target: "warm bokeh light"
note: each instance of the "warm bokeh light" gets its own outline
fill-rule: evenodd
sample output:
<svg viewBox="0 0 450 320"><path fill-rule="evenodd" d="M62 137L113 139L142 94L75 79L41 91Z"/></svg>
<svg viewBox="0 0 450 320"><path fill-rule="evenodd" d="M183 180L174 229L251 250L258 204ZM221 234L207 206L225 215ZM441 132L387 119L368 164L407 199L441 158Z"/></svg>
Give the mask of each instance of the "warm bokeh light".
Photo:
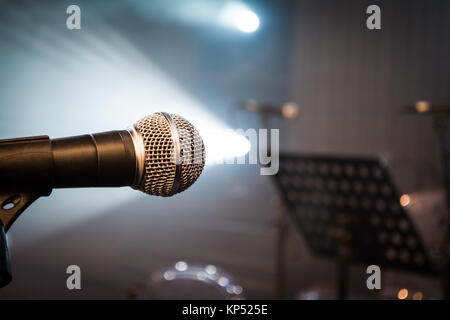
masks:
<svg viewBox="0 0 450 320"><path fill-rule="evenodd" d="M399 290L397 296L399 300L405 300L408 296L408 290L404 288L404 289Z"/></svg>
<svg viewBox="0 0 450 320"><path fill-rule="evenodd" d="M422 300L423 298L423 293L419 291L420 292L415 292L412 298L414 299L412 300Z"/></svg>
<svg viewBox="0 0 450 320"><path fill-rule="evenodd" d="M294 102L288 102L284 104L282 108L282 114L284 118L289 119L293 119L297 117L299 113L299 109L297 104Z"/></svg>
<svg viewBox="0 0 450 320"><path fill-rule="evenodd" d="M411 200L409 195L407 194L405 194L400 197L400 202L401 206L405 207L409 205Z"/></svg>
<svg viewBox="0 0 450 320"><path fill-rule="evenodd" d="M415 107L416 111L420 113L424 113L429 111L431 107L431 104L427 101L417 101L415 105Z"/></svg>

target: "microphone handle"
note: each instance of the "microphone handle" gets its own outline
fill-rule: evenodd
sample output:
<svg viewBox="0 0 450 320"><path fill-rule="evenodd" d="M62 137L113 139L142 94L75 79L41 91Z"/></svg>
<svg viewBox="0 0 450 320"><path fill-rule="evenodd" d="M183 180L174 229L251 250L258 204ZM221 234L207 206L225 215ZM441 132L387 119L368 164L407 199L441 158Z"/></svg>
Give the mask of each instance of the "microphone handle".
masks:
<svg viewBox="0 0 450 320"><path fill-rule="evenodd" d="M136 170L136 158L134 145L129 131L123 130L55 139L51 139L47 136L32 137L6 140L0 140L0 191L15 192L30 191L44 195L49 195L54 188L103 187L110 187L131 186L135 180Z"/></svg>
<svg viewBox="0 0 450 320"><path fill-rule="evenodd" d="M136 162L134 146L131 135L128 131L115 131L65 138L55 139L51 140L52 151L54 164L54 188L91 187L113 187L128 186L132 185L135 177L136 169Z"/></svg>

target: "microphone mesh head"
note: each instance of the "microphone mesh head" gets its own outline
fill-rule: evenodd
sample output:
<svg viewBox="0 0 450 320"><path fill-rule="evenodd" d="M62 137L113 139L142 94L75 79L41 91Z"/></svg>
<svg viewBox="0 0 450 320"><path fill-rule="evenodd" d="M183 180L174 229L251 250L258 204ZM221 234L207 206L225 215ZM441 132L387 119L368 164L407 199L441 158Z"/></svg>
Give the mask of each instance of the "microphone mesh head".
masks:
<svg viewBox="0 0 450 320"><path fill-rule="evenodd" d="M150 195L169 196L184 191L195 182L202 172L205 162L205 150L203 142L198 132L188 121L181 117L173 114L156 113L139 120L134 126L143 139L145 152L144 171L143 178L137 188L142 191Z"/></svg>

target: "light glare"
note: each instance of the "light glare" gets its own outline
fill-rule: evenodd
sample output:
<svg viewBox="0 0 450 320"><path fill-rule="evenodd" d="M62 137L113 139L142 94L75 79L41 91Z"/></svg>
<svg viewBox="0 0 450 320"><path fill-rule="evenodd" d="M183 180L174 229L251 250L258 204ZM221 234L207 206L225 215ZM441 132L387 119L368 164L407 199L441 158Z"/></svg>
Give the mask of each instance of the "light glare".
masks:
<svg viewBox="0 0 450 320"><path fill-rule="evenodd" d="M257 15L253 12L250 10L244 10L236 13L236 22L235 22L238 29L242 31L242 32L249 33L253 32L257 30L259 26L259 19Z"/></svg>
<svg viewBox="0 0 450 320"><path fill-rule="evenodd" d="M175 264L175 268L177 271L181 271L182 272L187 270L188 269L188 265L187 263L183 261L180 261Z"/></svg>
<svg viewBox="0 0 450 320"><path fill-rule="evenodd" d="M238 134L233 130L229 129L218 131L204 131L204 134L199 130L204 140L206 152L206 165L216 164L220 164L231 159L239 158L246 155L250 151L251 145L249 141L245 136Z"/></svg>
<svg viewBox="0 0 450 320"><path fill-rule="evenodd" d="M219 20L223 25L231 27L236 28L242 32L247 33L251 33L257 30L260 24L258 16L244 4L239 2L231 2L226 5L222 10Z"/></svg>

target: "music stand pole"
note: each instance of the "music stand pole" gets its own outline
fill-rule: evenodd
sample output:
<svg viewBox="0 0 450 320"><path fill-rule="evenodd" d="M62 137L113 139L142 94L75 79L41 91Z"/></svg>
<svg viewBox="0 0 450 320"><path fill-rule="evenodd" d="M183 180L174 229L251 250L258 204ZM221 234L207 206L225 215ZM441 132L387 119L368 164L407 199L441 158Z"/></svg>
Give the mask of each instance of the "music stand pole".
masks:
<svg viewBox="0 0 450 320"><path fill-rule="evenodd" d="M277 299L285 299L285 272L286 268L285 264L286 250L286 237L287 235L286 224L283 213L282 213L280 208L277 218L277 232L276 255L276 295Z"/></svg>
<svg viewBox="0 0 450 320"><path fill-rule="evenodd" d="M348 271L349 265L346 259L344 258L340 258L338 259L337 268L337 277L338 275L337 284L337 300L345 300L347 299L348 291L348 280L349 282Z"/></svg>
<svg viewBox="0 0 450 320"><path fill-rule="evenodd" d="M275 264L275 284L276 292L275 297L278 299L285 299L285 272L286 268L285 263L286 253L285 246L287 231L285 219L281 208L277 211L276 224L276 236L275 255L276 259ZM270 115L266 112L260 112L260 118L261 128L269 130L270 124L269 126ZM270 157L271 155L271 139L268 133L267 146L267 156Z"/></svg>

